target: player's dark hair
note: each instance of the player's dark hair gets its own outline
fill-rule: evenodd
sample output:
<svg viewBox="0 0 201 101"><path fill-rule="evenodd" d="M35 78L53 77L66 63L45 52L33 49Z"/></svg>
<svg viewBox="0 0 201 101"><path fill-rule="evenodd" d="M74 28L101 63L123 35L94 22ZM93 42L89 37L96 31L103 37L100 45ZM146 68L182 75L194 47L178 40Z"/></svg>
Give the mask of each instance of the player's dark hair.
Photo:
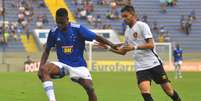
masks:
<svg viewBox="0 0 201 101"><path fill-rule="evenodd" d="M121 14L123 12L129 12L133 14L135 14L135 10L133 6L129 5L124 6L121 10Z"/></svg>
<svg viewBox="0 0 201 101"><path fill-rule="evenodd" d="M62 16L60 17L68 16L68 12L67 9L63 8L59 8L56 12L56 16Z"/></svg>

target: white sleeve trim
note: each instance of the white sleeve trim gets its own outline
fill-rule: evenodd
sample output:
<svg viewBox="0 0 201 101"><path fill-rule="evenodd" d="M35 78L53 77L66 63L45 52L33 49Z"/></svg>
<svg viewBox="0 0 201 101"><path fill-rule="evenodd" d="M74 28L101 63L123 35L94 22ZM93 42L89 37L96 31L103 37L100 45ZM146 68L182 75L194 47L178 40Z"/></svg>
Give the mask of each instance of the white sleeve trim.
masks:
<svg viewBox="0 0 201 101"><path fill-rule="evenodd" d="M53 26L55 27L52 27L50 31L53 32L55 32L58 27L57 26Z"/></svg>
<svg viewBox="0 0 201 101"><path fill-rule="evenodd" d="M80 24L76 23L72 23L71 21L71 26L76 28L80 28Z"/></svg>

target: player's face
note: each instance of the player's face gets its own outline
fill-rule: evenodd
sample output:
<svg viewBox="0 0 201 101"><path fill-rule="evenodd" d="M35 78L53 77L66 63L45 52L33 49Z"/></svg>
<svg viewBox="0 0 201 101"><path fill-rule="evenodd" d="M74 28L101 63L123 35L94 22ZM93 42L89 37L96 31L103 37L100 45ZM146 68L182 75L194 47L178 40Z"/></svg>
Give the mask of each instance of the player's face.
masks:
<svg viewBox="0 0 201 101"><path fill-rule="evenodd" d="M133 23L134 18L135 20L135 16L131 13L126 11L121 13L122 18L125 22L127 25L132 25Z"/></svg>
<svg viewBox="0 0 201 101"><path fill-rule="evenodd" d="M56 16L56 21L57 25L60 30L65 31L66 30L66 26L68 23L68 17L63 16L65 17L61 16Z"/></svg>

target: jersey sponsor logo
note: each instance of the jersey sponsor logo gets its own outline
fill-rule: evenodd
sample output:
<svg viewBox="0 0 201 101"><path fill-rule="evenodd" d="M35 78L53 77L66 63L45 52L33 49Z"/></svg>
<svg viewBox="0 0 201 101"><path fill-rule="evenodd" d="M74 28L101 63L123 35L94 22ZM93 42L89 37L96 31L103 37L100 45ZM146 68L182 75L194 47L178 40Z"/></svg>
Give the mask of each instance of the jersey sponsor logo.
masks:
<svg viewBox="0 0 201 101"><path fill-rule="evenodd" d="M62 46L63 52L66 54L71 54L73 50L73 46Z"/></svg>
<svg viewBox="0 0 201 101"><path fill-rule="evenodd" d="M139 33L135 32L134 31L133 36L136 40L138 36L138 34Z"/></svg>

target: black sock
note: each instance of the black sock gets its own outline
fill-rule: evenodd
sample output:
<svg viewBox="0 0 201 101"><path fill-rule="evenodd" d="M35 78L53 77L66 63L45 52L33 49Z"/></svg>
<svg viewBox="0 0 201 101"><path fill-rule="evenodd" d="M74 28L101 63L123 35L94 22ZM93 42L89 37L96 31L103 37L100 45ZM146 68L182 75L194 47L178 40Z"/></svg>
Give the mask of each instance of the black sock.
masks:
<svg viewBox="0 0 201 101"><path fill-rule="evenodd" d="M144 101L153 101L153 100L151 96L151 94L147 93L142 93L142 95L144 99Z"/></svg>
<svg viewBox="0 0 201 101"><path fill-rule="evenodd" d="M170 96L173 101L181 101L181 100L177 92L176 93L175 89L172 96Z"/></svg>

